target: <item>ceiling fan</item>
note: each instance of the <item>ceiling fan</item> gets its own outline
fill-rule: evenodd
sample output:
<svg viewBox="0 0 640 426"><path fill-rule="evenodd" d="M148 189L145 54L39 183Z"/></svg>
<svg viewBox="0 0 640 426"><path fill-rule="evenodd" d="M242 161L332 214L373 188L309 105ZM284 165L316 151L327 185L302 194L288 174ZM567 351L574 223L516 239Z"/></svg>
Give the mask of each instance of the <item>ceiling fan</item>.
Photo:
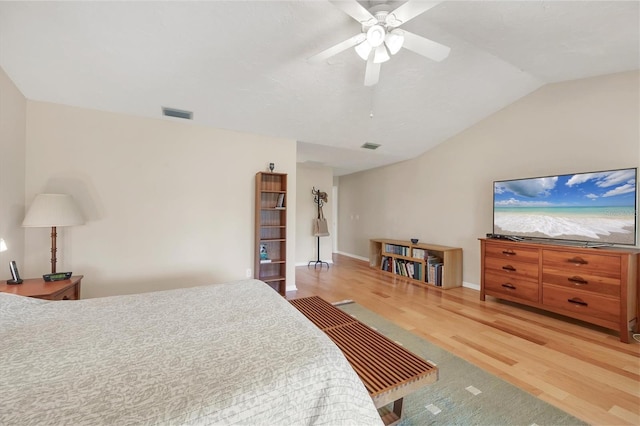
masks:
<svg viewBox="0 0 640 426"><path fill-rule="evenodd" d="M328 0L334 5L363 25L360 33L309 58L310 62L321 62L352 47L362 59L367 61L364 82L365 86L372 86L378 82L381 64L389 60L391 55L395 55L402 47L433 60L440 62L448 56L450 51L449 47L399 28L403 24L442 2L439 1L410 0L392 11L388 4L383 3L373 6L368 10L355 0Z"/></svg>

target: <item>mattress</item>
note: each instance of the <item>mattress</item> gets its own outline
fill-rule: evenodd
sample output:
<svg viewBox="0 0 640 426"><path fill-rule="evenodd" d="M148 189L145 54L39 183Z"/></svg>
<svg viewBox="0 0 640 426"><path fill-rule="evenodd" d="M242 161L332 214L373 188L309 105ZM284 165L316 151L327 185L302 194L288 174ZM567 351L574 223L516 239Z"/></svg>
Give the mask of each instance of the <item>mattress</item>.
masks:
<svg viewBox="0 0 640 426"><path fill-rule="evenodd" d="M338 348L318 329L265 283L254 279L235 282L166 291L71 301L47 301L0 293L0 425L137 425L141 424L192 425L211 424L294 425L383 424L365 388Z"/></svg>

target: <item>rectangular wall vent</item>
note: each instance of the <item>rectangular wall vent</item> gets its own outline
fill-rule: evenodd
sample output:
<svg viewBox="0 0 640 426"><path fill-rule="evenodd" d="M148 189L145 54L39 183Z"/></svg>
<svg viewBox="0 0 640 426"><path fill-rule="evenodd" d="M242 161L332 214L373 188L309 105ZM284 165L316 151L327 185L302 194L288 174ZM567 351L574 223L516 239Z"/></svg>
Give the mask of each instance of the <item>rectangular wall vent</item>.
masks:
<svg viewBox="0 0 640 426"><path fill-rule="evenodd" d="M363 148L371 150L374 150L380 147L382 145L373 143L366 142L360 147Z"/></svg>
<svg viewBox="0 0 640 426"><path fill-rule="evenodd" d="M192 120L193 118L193 112L189 111L181 110L173 108L163 107L162 106L162 111L164 116L166 116L184 119Z"/></svg>

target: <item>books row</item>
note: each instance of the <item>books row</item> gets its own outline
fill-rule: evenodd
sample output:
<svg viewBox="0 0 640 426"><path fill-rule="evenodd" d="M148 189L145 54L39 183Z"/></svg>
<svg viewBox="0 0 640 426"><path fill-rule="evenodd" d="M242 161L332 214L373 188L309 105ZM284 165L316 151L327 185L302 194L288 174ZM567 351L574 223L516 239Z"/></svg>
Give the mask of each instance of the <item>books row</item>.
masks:
<svg viewBox="0 0 640 426"><path fill-rule="evenodd" d="M434 285L440 287L442 286L442 281L444 265L443 263L436 263L432 264L427 264L427 273L426 282Z"/></svg>
<svg viewBox="0 0 640 426"><path fill-rule="evenodd" d="M427 259L428 255L429 255L427 250L423 249L415 248L412 251L412 256L413 258L422 259Z"/></svg>
<svg viewBox="0 0 640 426"><path fill-rule="evenodd" d="M429 253L426 249L414 248L410 250L410 248L406 246L395 245L386 243L384 246L384 252L392 254L410 257L422 260L426 260L430 257Z"/></svg>
<svg viewBox="0 0 640 426"><path fill-rule="evenodd" d="M442 286L442 272L444 264L441 258L433 255L429 255L426 259L427 263L427 275L425 281L431 284L438 286Z"/></svg>
<svg viewBox="0 0 640 426"><path fill-rule="evenodd" d="M385 244L385 251L386 253L390 253L398 255L407 256L409 255L409 247L396 245L392 244Z"/></svg>
<svg viewBox="0 0 640 426"><path fill-rule="evenodd" d="M444 264L441 258L434 256L428 256L426 265L421 262L415 262L404 259L398 259L384 255L381 259L380 269L385 271L394 273L398 275L409 277L416 280L423 280L428 283L440 287L442 286Z"/></svg>
<svg viewBox="0 0 640 426"><path fill-rule="evenodd" d="M414 262L402 259L398 259L391 257L383 256L381 260L381 269L385 271L392 272L399 275L409 277L420 281L423 274L423 264L419 262Z"/></svg>

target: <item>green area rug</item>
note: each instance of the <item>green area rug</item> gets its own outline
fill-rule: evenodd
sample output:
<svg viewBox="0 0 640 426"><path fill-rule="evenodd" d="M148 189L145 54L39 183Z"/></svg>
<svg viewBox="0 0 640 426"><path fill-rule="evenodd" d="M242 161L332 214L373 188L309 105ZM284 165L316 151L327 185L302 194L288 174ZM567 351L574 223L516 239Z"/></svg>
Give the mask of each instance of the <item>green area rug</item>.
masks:
<svg viewBox="0 0 640 426"><path fill-rule="evenodd" d="M439 371L439 379L436 383L428 385L404 398L402 426L421 425L586 425L582 421L458 357L434 344L422 339L355 303L338 304L339 308L438 367Z"/></svg>

